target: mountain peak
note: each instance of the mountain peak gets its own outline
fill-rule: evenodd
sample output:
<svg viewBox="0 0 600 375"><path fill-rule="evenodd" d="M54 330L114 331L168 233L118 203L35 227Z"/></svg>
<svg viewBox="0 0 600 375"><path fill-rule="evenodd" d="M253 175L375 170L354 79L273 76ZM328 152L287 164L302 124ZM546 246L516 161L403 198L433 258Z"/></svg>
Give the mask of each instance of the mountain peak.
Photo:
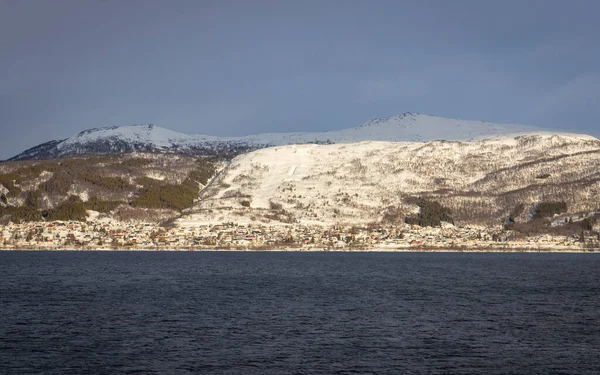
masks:
<svg viewBox="0 0 600 375"><path fill-rule="evenodd" d="M137 124L133 125L116 125L97 128L93 128L81 131L74 137L82 137L91 134L101 132L108 132L117 130L122 129L133 128L137 130L141 130L152 131L155 125L152 124Z"/></svg>

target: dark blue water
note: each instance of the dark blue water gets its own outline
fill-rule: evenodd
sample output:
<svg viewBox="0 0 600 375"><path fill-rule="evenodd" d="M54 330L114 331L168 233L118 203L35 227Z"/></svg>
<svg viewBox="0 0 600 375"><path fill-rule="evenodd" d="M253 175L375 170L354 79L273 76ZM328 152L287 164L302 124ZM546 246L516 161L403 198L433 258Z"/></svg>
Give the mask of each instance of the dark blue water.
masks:
<svg viewBox="0 0 600 375"><path fill-rule="evenodd" d="M600 374L600 255L573 254L309 253L250 253L0 252L0 374L13 374L359 374Z"/></svg>

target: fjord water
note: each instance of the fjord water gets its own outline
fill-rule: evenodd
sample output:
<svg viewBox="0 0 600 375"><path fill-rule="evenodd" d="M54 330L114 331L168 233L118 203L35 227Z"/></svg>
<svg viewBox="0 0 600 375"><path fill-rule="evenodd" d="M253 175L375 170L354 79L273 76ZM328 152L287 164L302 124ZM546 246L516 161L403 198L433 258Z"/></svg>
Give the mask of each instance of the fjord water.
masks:
<svg viewBox="0 0 600 375"><path fill-rule="evenodd" d="M0 374L164 374L168 373L239 374L344 374L357 373L396 374L600 374L600 256L591 254L403 253L280 253L208 252L197 253L121 252L0 252Z"/></svg>

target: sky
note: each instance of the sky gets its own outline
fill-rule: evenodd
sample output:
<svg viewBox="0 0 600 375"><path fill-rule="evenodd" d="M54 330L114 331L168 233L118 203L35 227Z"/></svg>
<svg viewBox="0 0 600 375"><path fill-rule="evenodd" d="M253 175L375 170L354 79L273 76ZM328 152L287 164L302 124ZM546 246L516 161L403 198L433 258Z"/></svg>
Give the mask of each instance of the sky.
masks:
<svg viewBox="0 0 600 375"><path fill-rule="evenodd" d="M535 125L551 129L600 135L600 28L597 24L600 2L595 0L396 0L392 1L276 0L0 0L0 159L8 158L27 148L49 140L65 138L89 128L116 125L153 124L185 133L233 136L271 132L336 130L355 126L374 118L412 112L463 119Z"/></svg>

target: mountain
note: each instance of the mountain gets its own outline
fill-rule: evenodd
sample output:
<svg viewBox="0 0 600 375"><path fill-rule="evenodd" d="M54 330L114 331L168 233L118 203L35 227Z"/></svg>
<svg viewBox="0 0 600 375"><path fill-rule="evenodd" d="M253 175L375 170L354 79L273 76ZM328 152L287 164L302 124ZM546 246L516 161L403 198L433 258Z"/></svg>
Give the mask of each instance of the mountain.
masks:
<svg viewBox="0 0 600 375"><path fill-rule="evenodd" d="M114 127L86 130L68 139L44 143L15 157L16 162L0 163L0 220L21 220L86 217L86 210L97 211L116 218L175 219L181 226L193 226L202 223L246 223L324 225L396 224L419 212L419 202L433 202L430 207L448 209L455 223L498 225L510 217L513 223L527 223L539 212L585 217L587 213L600 211L600 140L587 135L551 132L529 126L448 119L416 114L404 114L384 119L376 119L354 128L318 133L275 133L229 138L182 134L152 125Z"/></svg>
<svg viewBox="0 0 600 375"><path fill-rule="evenodd" d="M359 225L403 222L405 218L418 212L417 201L421 199L437 202L450 209L456 223L500 225L508 216L526 223L542 204L564 203L568 214L573 215L597 211L600 199L600 140L587 135L537 133L514 136L502 136L470 141L394 142L366 142L326 145L290 145L264 149L237 156L202 193L198 202L177 222L184 226L211 223L233 222L242 223L300 223L306 225L333 225L338 224Z"/></svg>
<svg viewBox="0 0 600 375"><path fill-rule="evenodd" d="M47 142L27 150L9 159L10 161L31 160L42 160L81 155L97 155L122 154L134 152L155 153L172 153L207 156L219 156L228 158L247 151L268 146L259 144L251 144L242 139L235 139L227 140L216 137L200 135L193 136L176 132L150 124L151 125L115 126L85 130L67 139Z"/></svg>
<svg viewBox="0 0 600 375"><path fill-rule="evenodd" d="M314 143L320 144L337 143L349 143L365 141L422 142L439 139L450 140L468 140L517 133L541 131L542 129L530 126L511 124L498 124L481 121L470 121L451 119L412 113L406 113L397 116L374 119L356 127L340 130L315 133L270 133L238 137L217 137L205 135L188 135L152 125L118 126L85 130L67 139L51 141L34 147L15 156L9 160L50 159L72 155L115 154L137 152L182 153L197 155L217 155L228 158L252 150L279 145Z"/></svg>

